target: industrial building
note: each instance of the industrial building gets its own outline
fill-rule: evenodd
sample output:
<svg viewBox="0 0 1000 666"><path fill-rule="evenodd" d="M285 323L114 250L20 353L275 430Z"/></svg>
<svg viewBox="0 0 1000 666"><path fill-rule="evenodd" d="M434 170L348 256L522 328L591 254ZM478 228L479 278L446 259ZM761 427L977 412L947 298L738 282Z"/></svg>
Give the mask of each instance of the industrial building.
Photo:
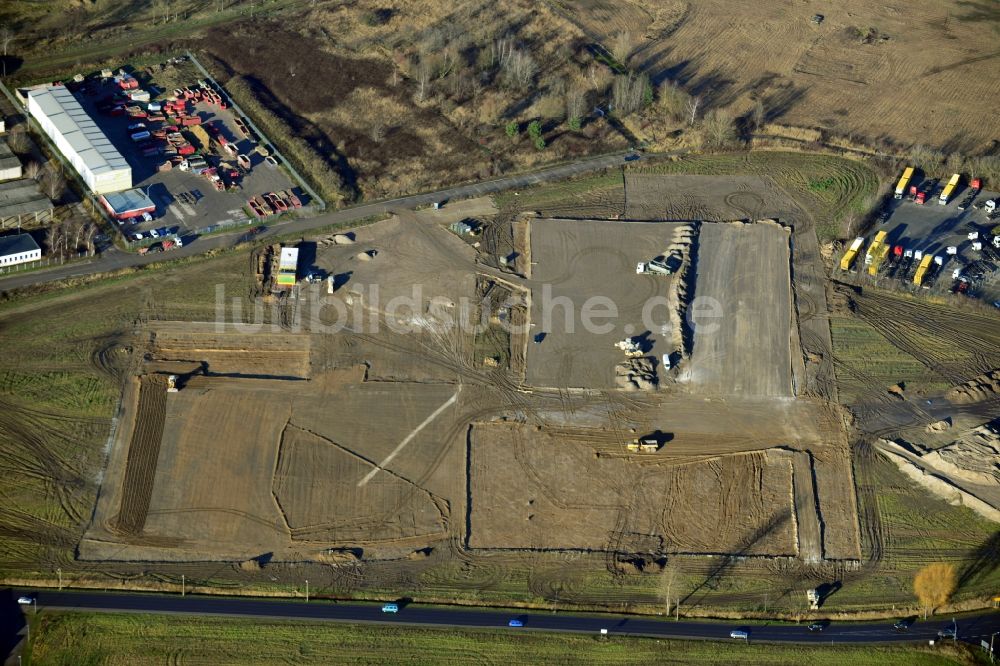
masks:
<svg viewBox="0 0 1000 666"><path fill-rule="evenodd" d="M27 224L35 225L51 221L54 209L53 204L40 190L37 182L29 178L22 178L0 183L0 229Z"/></svg>
<svg viewBox="0 0 1000 666"><path fill-rule="evenodd" d="M87 187L97 194L120 191L132 187L132 170L124 158L75 98L64 86L50 85L27 90L27 110L60 151L79 173Z"/></svg>
<svg viewBox="0 0 1000 666"><path fill-rule="evenodd" d="M31 235L23 233L11 236L0 237L0 268L41 260L41 250Z"/></svg>
<svg viewBox="0 0 1000 666"><path fill-rule="evenodd" d="M100 197L101 203L112 217L118 220L124 220L141 216L145 213L153 214L156 209L155 204L142 189L131 189L118 192L105 194Z"/></svg>

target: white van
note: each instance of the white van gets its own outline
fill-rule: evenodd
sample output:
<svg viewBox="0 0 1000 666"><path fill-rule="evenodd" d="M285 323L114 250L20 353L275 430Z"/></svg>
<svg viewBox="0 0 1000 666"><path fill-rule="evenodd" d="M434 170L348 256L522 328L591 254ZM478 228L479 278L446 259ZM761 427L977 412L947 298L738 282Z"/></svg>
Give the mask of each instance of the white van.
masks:
<svg viewBox="0 0 1000 666"><path fill-rule="evenodd" d="M749 639L749 633L744 630L732 630L729 636L733 639L745 640L745 641Z"/></svg>

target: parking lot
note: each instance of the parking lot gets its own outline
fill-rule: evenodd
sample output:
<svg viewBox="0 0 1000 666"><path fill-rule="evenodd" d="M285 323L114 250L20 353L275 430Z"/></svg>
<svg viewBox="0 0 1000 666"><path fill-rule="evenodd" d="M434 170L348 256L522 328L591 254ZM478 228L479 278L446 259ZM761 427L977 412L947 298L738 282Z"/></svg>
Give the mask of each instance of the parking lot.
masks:
<svg viewBox="0 0 1000 666"><path fill-rule="evenodd" d="M969 189L967 181L946 205L939 204L940 183L931 193L926 203L918 204L907 196L900 200L891 199L883 209L883 220L872 233L887 231L886 242L893 248L883 269L885 275L903 285L911 285L921 254L939 257L941 262L922 285L936 293L961 290L990 304L1000 300L1000 250L994 247L991 229L1000 223L1000 219L990 219L983 209L985 201L1000 198L1000 193L984 190L977 193ZM860 271L864 265L863 252L853 269ZM902 248L902 256L896 256L897 248ZM981 243L981 249L975 249L975 243ZM864 248L873 238L867 237ZM963 279L967 286L960 286Z"/></svg>
<svg viewBox="0 0 1000 666"><path fill-rule="evenodd" d="M235 112L204 101L189 102L190 115L199 117L203 128L212 136L212 151L200 151L210 166L219 166L221 161L236 165L236 156L219 149L218 137L236 146L236 153L249 157L249 169L244 169L232 188L218 192L210 178L190 170L183 170L175 163L170 170L158 170L170 158L162 154L144 156L131 135L138 131L160 129L165 123L127 115L110 115L106 109L108 97L120 91L113 78L102 83L99 79L88 81L83 94L76 93L79 101L131 166L134 187L142 189L157 206L152 220L125 221L121 226L123 234L132 242L138 233L148 238L150 230L165 229L184 237L187 242L217 226L257 222L249 213L248 198L268 192L293 190L304 203L308 200L304 192L296 188L287 173L277 165L268 162L257 150L257 142L237 131ZM147 78L142 80L143 88L153 94L153 101L168 99L174 91L163 91Z"/></svg>

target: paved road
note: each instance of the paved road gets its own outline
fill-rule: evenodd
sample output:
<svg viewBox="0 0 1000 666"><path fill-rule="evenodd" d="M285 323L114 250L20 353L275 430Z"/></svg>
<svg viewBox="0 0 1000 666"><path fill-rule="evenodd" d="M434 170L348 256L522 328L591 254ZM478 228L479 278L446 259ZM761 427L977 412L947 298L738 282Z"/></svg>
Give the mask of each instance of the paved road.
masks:
<svg viewBox="0 0 1000 666"><path fill-rule="evenodd" d="M625 152L582 160L536 172L453 187L434 192L415 195L328 212L311 218L277 223L270 226L259 238L297 233L302 233L336 224L349 223L397 209L411 208L451 199L464 199L568 178L585 173L623 164ZM169 253L142 256L113 248L92 261L18 274L0 278L0 290L9 290L69 278L106 272L204 253L214 249L232 247L246 234L246 227L238 227L231 233L199 239Z"/></svg>
<svg viewBox="0 0 1000 666"><path fill-rule="evenodd" d="M611 634L730 641L729 634L739 623L673 621L658 619L608 615L506 611L475 608L404 606L397 615L382 613L379 605L295 600L268 600L195 596L43 590L8 590L6 598L0 592L0 602L9 605L20 595L35 595L39 609L166 613L175 613L370 623L425 625L478 628L506 628L510 618L523 620L523 630L510 627L510 631L536 630L598 634L603 627ZM950 618L941 617L925 622L917 622L906 632L893 632L890 621L867 623L832 623L821 632L810 632L805 625L756 625L746 627L752 641L818 643L879 643L921 641L935 638L939 629L950 625ZM993 632L1000 632L1000 612L992 612L958 618L959 639L978 646L981 639L988 640Z"/></svg>

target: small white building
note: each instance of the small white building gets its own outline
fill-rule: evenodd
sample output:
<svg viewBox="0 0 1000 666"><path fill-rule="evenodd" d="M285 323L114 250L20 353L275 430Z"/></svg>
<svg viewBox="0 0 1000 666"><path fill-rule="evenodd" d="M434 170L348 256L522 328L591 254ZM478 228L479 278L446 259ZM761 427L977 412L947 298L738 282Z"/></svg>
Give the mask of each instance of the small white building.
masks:
<svg viewBox="0 0 1000 666"><path fill-rule="evenodd" d="M23 233L17 235L0 237L0 268L41 260L41 250L31 235Z"/></svg>
<svg viewBox="0 0 1000 666"><path fill-rule="evenodd" d="M60 151L78 172L89 189L98 195L132 188L131 167L76 99L63 85L51 85L28 89L27 94L27 110Z"/></svg>

